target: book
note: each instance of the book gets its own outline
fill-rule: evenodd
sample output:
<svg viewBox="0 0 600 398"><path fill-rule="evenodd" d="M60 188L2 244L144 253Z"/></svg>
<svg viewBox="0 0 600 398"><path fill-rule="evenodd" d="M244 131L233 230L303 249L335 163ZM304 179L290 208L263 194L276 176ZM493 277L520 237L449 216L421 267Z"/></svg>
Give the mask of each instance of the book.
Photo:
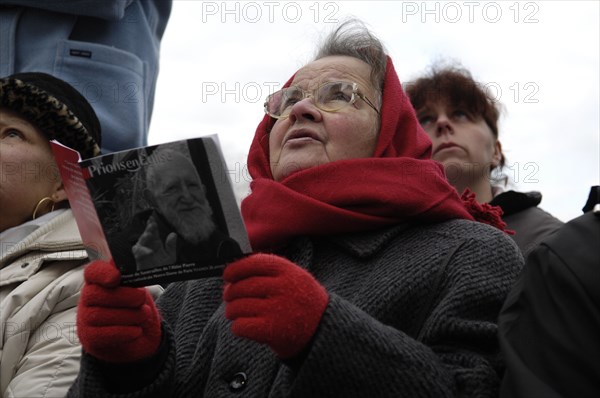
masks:
<svg viewBox="0 0 600 398"><path fill-rule="evenodd" d="M108 261L112 259L121 273L121 285L141 286L221 275L226 264L251 252L250 244L231 184L228 171L216 135L202 137L149 146L102 155L82 161L78 152L53 140L51 144L67 195L85 247L91 260L100 259Z"/></svg>

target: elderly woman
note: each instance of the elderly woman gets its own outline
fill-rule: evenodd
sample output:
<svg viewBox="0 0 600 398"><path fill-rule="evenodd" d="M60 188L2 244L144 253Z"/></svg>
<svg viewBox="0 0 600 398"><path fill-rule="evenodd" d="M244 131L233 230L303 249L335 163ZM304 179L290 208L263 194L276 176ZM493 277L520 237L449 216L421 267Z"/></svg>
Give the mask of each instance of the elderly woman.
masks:
<svg viewBox="0 0 600 398"><path fill-rule="evenodd" d="M370 397L429 396L496 397L500 370L496 318L505 296L523 262L517 248L500 230L474 221L452 186L447 183L440 165L428 160L431 143L418 124L389 58L384 53L380 42L361 26L344 24L330 36L314 61L299 69L282 90L271 95L264 106L267 114L258 127L248 157L253 192L243 202L242 211L255 253L228 265L222 277L170 284L155 308L144 289L118 287L119 275L112 263L94 262L88 269L78 317L78 331L85 352L79 377L69 396L228 397Z"/></svg>
<svg viewBox="0 0 600 398"><path fill-rule="evenodd" d="M504 165L505 159L499 138L498 123L500 112L499 104L487 95L482 85L475 81L468 70L456 67L434 67L430 73L420 77L407 85L407 93L415 109L420 123L432 141L432 158L443 164L450 183L462 194L467 188L474 194L477 201L498 206L503 210L503 218L509 229L515 231L513 238L525 256L543 240L551 235L561 227L563 223L537 206L543 200L540 192L528 192L504 191L501 186L493 185L491 175L494 170L500 171Z"/></svg>
<svg viewBox="0 0 600 398"><path fill-rule="evenodd" d="M83 158L99 154L100 126L95 114L88 102L70 85L49 75L40 73L23 73L0 79L0 373L0 397L63 397L77 375L81 350L75 331L76 307L83 281L83 264L87 262L87 254L83 247L74 218L70 210L49 143L49 139L56 139L80 152Z"/></svg>

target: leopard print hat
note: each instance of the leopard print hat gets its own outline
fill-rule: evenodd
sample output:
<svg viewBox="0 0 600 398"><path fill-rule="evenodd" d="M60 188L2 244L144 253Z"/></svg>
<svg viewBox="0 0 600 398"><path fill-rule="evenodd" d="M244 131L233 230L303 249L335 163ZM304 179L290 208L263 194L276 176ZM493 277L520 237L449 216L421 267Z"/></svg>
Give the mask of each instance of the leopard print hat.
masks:
<svg viewBox="0 0 600 398"><path fill-rule="evenodd" d="M12 110L22 115L41 130L50 141L54 139L67 146L78 151L83 159L100 155L101 135L101 130L99 121L93 109L89 103L79 92L66 82L47 74L35 72L15 74L0 79L0 108L4 107Z"/></svg>

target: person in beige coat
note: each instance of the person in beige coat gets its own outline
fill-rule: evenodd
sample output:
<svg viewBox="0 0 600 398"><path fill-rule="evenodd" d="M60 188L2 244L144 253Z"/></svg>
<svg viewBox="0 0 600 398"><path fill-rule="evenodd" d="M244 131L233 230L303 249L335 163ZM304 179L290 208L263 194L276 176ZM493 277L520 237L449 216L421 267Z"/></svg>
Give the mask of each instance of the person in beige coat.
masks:
<svg viewBox="0 0 600 398"><path fill-rule="evenodd" d="M63 81L42 73L23 73L0 79L0 397L64 397L78 372L81 350L75 327L77 303L83 282L83 269L88 260L50 148L49 140L54 139L79 151L83 158L100 154L100 124L89 103L72 87Z"/></svg>

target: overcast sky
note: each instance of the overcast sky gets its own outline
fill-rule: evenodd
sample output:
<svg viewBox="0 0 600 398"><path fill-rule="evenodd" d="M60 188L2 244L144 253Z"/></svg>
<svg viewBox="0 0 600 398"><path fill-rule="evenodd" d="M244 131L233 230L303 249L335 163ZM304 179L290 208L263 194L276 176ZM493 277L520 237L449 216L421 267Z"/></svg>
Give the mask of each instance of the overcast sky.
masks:
<svg viewBox="0 0 600 398"><path fill-rule="evenodd" d="M403 82L413 79L438 60L454 60L469 69L477 80L486 84L506 109L500 123L500 136L507 159L506 173L513 178L516 189L524 191L539 190L544 195L541 207L564 221L579 215L591 185L600 184L599 93L600 10L598 1L414 1L305 1L289 2L267 1L215 1L175 0L171 18L161 46L161 67L149 140L153 144L210 134L218 134L236 191L241 195L247 191L246 155L256 127L263 116L263 100L273 89L277 89L299 68L311 60L317 43L340 21L350 16L359 17L383 41Z"/></svg>

